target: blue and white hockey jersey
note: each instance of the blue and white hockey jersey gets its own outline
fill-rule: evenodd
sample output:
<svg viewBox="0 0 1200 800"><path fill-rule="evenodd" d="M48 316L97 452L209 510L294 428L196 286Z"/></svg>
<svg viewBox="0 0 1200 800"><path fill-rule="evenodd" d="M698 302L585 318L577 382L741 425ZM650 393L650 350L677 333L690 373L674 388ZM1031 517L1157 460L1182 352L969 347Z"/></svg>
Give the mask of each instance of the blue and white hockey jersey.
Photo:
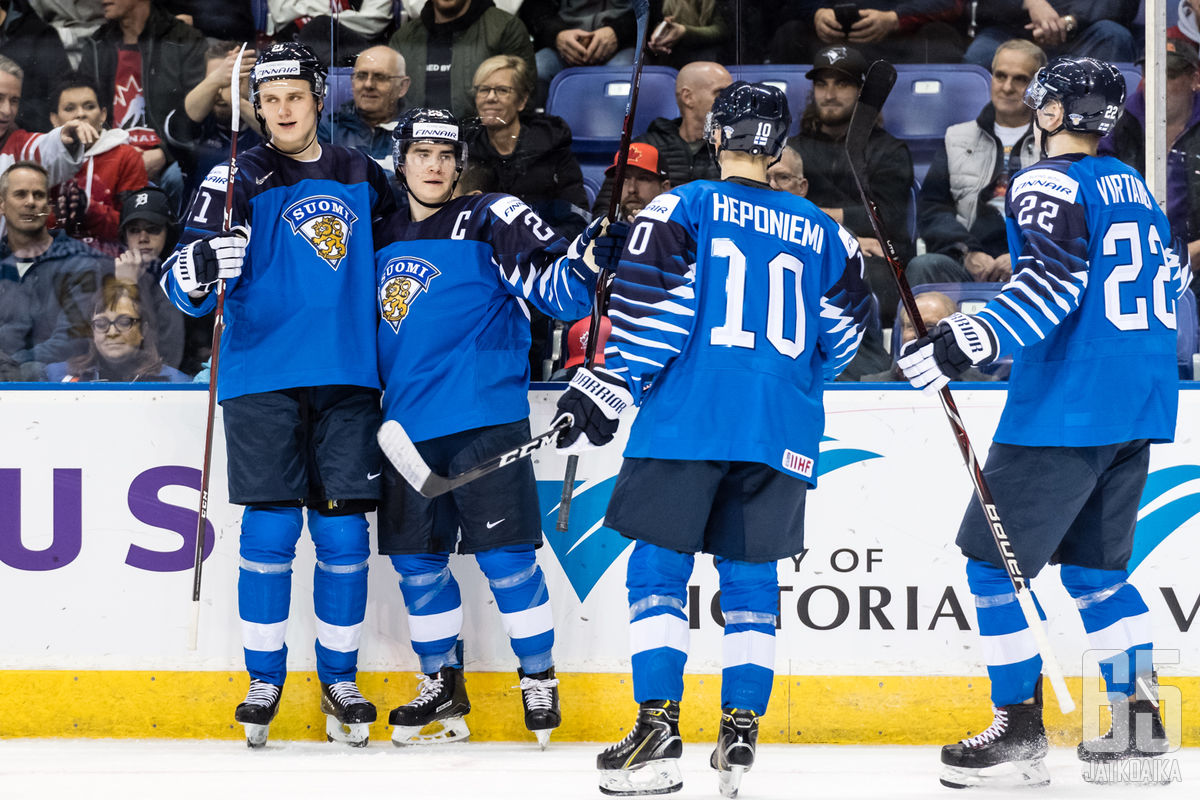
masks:
<svg viewBox="0 0 1200 800"><path fill-rule="evenodd" d="M508 194L485 194L457 198L426 219L414 222L403 208L376 225L376 274L380 322L378 326L379 371L384 380L384 418L400 421L415 442L489 425L508 423L528 417L530 317L526 302L555 319L576 320L589 314L597 275L582 265L574 268L566 255L569 244L522 201Z"/></svg>
<svg viewBox="0 0 1200 800"><path fill-rule="evenodd" d="M1166 441L1173 439L1178 402L1175 301L1190 285L1190 273L1172 250L1169 224L1139 174L1114 158L1075 154L1046 159L1016 174L1009 185L1006 214L1014 278L978 313L997 333L1001 353L1014 353L1008 397L994 440L1010 444L1037 446L1090 446L1142 439Z"/></svg>
<svg viewBox="0 0 1200 800"><path fill-rule="evenodd" d="M244 225L252 231L241 277L227 281L218 383L218 399L300 386L349 385L378 388L372 222L396 208L384 171L362 153L324 144L319 158L308 162L295 160L261 145L239 156L234 188L233 225ZM222 230L228 164L219 165L208 174L193 200L177 251L197 238ZM175 305L193 317L214 311L217 293L212 292L197 306L180 290L171 272L174 255L163 265L162 282Z"/></svg>
<svg viewBox="0 0 1200 800"><path fill-rule="evenodd" d="M818 444L824 429L823 383L836 377L856 353L872 303L857 240L805 198L733 181L694 181L659 196L636 217L613 287L609 311L613 329L605 351L606 367L624 375L641 410L632 428L625 456L694 460L757 461L816 485Z"/></svg>

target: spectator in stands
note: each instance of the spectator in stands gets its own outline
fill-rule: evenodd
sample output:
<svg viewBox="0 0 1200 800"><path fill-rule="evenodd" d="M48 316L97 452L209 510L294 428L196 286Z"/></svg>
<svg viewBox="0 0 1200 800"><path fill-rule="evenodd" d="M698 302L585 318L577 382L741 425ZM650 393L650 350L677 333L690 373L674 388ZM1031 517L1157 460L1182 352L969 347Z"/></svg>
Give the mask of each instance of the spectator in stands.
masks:
<svg viewBox="0 0 1200 800"><path fill-rule="evenodd" d="M57 31L39 17L26 0L0 0L0 53L10 58L22 68L24 75L24 93L17 124L28 131L43 132L50 130L49 117L50 108L47 99L54 81L70 70L66 52Z"/></svg>
<svg viewBox="0 0 1200 800"><path fill-rule="evenodd" d="M630 0L525 0L520 9L520 17L531 34L536 51L536 72L539 82L539 101L546 96L549 83L556 74L566 67L609 65L629 65L633 64L636 41L636 18Z"/></svg>
<svg viewBox="0 0 1200 800"><path fill-rule="evenodd" d="M1195 44L1185 38L1169 38L1166 44L1166 71L1165 94L1166 139L1169 150L1166 161L1167 185L1167 214L1173 237L1185 244L1194 274L1200 274L1200 178L1196 166L1200 161L1200 57ZM1145 172L1145 97L1143 84L1127 94L1126 110L1110 135L1100 141L1099 154L1116 156L1140 172Z"/></svg>
<svg viewBox="0 0 1200 800"><path fill-rule="evenodd" d="M841 0L813 0L797 4L804 8L792 21L781 21L774 31L769 50L772 61L778 63L808 63L815 59L815 53L830 45L849 45L859 50L869 62L882 59L897 63L936 63L957 62L961 59L965 44L953 23L962 13L960 0L861 0L839 18L835 10Z"/></svg>
<svg viewBox="0 0 1200 800"><path fill-rule="evenodd" d="M804 174L803 159L799 152L791 146L785 146L783 150L779 161L769 167L767 171L768 183L772 189L788 192L797 196L806 197L808 190L808 181Z"/></svg>
<svg viewBox="0 0 1200 800"><path fill-rule="evenodd" d="M392 22L393 0L267 0L269 11L268 32L276 40L297 40L309 46L323 63L335 66L351 65L362 50L383 43Z"/></svg>
<svg viewBox="0 0 1200 800"><path fill-rule="evenodd" d="M655 146L673 187L694 180L719 180L720 173L705 137L707 115L718 92L732 83L732 77L722 65L710 62L694 62L683 67L676 76L675 95L680 116L674 119L655 118L646 131L634 139ZM606 213L612 188L610 180L606 179L593 205L593 214Z"/></svg>
<svg viewBox="0 0 1200 800"><path fill-rule="evenodd" d="M0 280L21 283L27 293L24 299L29 305L32 324L19 350L9 355L19 364L34 362L31 366L51 364L85 352L90 335L91 299L97 289L101 275L112 270L112 261L61 231L49 232L45 226L49 210L49 187L46 169L32 161L18 161L0 174L0 210L8 227L0 242Z"/></svg>
<svg viewBox="0 0 1200 800"><path fill-rule="evenodd" d="M390 46L380 45L363 50L356 59L352 79L352 98L344 103L329 116L322 115L318 128L318 140L360 150L372 157L391 174L393 169L391 153L392 147L392 129L404 106L404 97L410 86L404 57Z"/></svg>
<svg viewBox="0 0 1200 800"><path fill-rule="evenodd" d="M809 186L807 197L858 238L863 251L869 285L880 302L883 327L890 327L899 296L892 273L861 202L845 151L845 137L868 63L856 49L844 46L833 46L820 51L806 77L813 81L812 97L802 117L800 133L787 142L802 155ZM877 125L870 134L866 150L867 177L882 220L887 225L902 262L908 262L914 248L903 227L903 220L907 219L913 176L911 157L906 146Z"/></svg>
<svg viewBox="0 0 1200 800"><path fill-rule="evenodd" d="M80 225L67 227L71 235L104 252L115 253L117 249L121 202L126 195L147 185L148 179L140 151L128 144L129 132L118 129L105 129L107 110L100 104L96 88L82 73L65 74L58 82L50 96L52 107L51 120L56 127L72 120L83 120L100 133L99 138L84 152L83 163L74 178L65 184L80 189L70 194L82 200L78 214Z"/></svg>
<svg viewBox="0 0 1200 800"><path fill-rule="evenodd" d="M498 55L484 60L474 74L475 104L479 112L478 125L468 125L466 137L470 162L491 168L495 176L494 190L511 194L526 202L561 235L570 238L582 232L589 219L581 169L571 150L571 131L560 117L527 110L535 79L526 60L510 55Z"/></svg>
<svg viewBox="0 0 1200 800"><path fill-rule="evenodd" d="M931 329L941 320L958 311L957 303L943 292L927 291L916 295L914 299L923 322L927 330ZM907 380L894 361L889 368L880 372L864 375L859 379L864 382L883 382ZM916 332L906 310L901 310L898 319L901 326L900 343L902 345L916 338ZM971 366L955 380L968 381L993 381L999 379L994 375L988 375Z"/></svg>
<svg viewBox="0 0 1200 800"><path fill-rule="evenodd" d="M480 65L491 57L502 55L513 56L523 60L531 77L536 69L533 46L524 24L516 17L495 7L491 0L429 0L419 16L402 25L390 39L390 45L404 56L413 78L408 102L413 106L447 108L460 120L476 114L475 76Z"/></svg>
<svg viewBox="0 0 1200 800"><path fill-rule="evenodd" d="M671 185L664 167L660 162L658 150L652 145L634 141L630 146L627 162L623 177L623 187L620 197L617 219L629 222L658 195L670 189ZM613 164L605 170L605 175L611 180L615 174L619 153L614 155ZM600 213L607 214L607 209Z"/></svg>
<svg viewBox="0 0 1200 800"><path fill-rule="evenodd" d="M81 71L97 86L112 126L129 131L132 144L142 150L144 164L149 177L168 192L177 206L182 202L183 176L179 166L163 138L167 116L204 77L206 41L201 33L147 0L105 0L105 22L82 46Z"/></svg>
<svg viewBox="0 0 1200 800"><path fill-rule="evenodd" d="M1168 28L1166 32L1167 38L1185 38L1200 46L1200 25L1197 20L1200 16L1200 0L1179 0L1178 5L1177 21L1175 25Z"/></svg>
<svg viewBox="0 0 1200 800"><path fill-rule="evenodd" d="M562 368L554 372L550 377L551 381L570 382L574 375L585 362L587 345L590 330L591 318L589 317L573 323L569 328L566 339L567 345L567 357ZM595 364L604 367L604 350L611 331L611 322L606 315L600 320L599 338L595 352Z"/></svg>
<svg viewBox="0 0 1200 800"><path fill-rule="evenodd" d="M651 19L650 26L652 32L647 43L649 54L648 63L661 64L678 69L694 61L721 61L728 51L728 44L732 36L733 11L730 0L662 0L662 19Z"/></svg>
<svg viewBox="0 0 1200 800"><path fill-rule="evenodd" d="M89 37L104 21L104 12L102 4L86 0L29 0L30 4L43 20L52 26L58 34L65 49L71 69L78 68L80 57L80 41Z"/></svg>
<svg viewBox="0 0 1200 800"><path fill-rule="evenodd" d="M155 187L147 187L127 197L122 205L120 217L120 237L126 249L116 258L113 271L116 279L138 285L144 302L151 308L152 320L148 324L154 331L158 351L165 363L173 367L180 367L185 357L185 331L193 337L186 343L191 345L192 372L199 370L199 362L207 358L211 349L212 317L200 318L187 317L173 305L158 284L159 269L167 254L172 252L179 235L179 224L172 214L169 200L163 191ZM197 350L203 350L202 358L198 357Z"/></svg>
<svg viewBox="0 0 1200 800"><path fill-rule="evenodd" d="M0 381L35 381L44 379L42 364L30 361L18 362L13 355L26 348L34 326L31 304L28 299L28 289L18 281L4 279L0 272Z"/></svg>
<svg viewBox="0 0 1200 800"><path fill-rule="evenodd" d="M168 141L187 165L188 178L185 187L185 197L192 197L201 182L214 166L228 160L232 136L232 113L230 93L231 77L240 44L229 41L215 43L206 52L205 78L190 91L167 117L164 133ZM262 141L248 93L248 78L257 54L249 48L243 55L241 70L239 152L245 152Z"/></svg>
<svg viewBox="0 0 1200 800"><path fill-rule="evenodd" d="M944 145L935 157L920 191L918 203L918 233L925 241L927 253L911 260L906 270L910 284L942 282L1005 281L1012 275L1005 220L1005 201L1009 176L1041 159L1035 147L1031 110L1024 102L1025 88L1048 59L1039 46L1021 38L1002 43L995 53L991 70L990 101L975 120L953 125L947 130Z"/></svg>
<svg viewBox="0 0 1200 800"><path fill-rule="evenodd" d="M211 40L231 40L253 44L256 38L255 21L251 0L160 0L161 5L172 14L194 27Z"/></svg>
<svg viewBox="0 0 1200 800"><path fill-rule="evenodd" d="M187 383L190 378L164 362L157 349L152 307L145 302L138 284L124 281L112 276L106 276L92 303L90 322L92 334L89 347L86 353L66 361L47 366L47 380L58 382L162 382Z"/></svg>
<svg viewBox="0 0 1200 800"><path fill-rule="evenodd" d="M969 21L978 29L963 58L964 62L989 67L998 45L1013 38L1029 39L1039 45L1050 58L1062 55L1090 56L1107 62L1132 62L1135 58L1135 40L1130 29L1138 12L1139 0L992 0L988 3L972 0L966 13Z"/></svg>

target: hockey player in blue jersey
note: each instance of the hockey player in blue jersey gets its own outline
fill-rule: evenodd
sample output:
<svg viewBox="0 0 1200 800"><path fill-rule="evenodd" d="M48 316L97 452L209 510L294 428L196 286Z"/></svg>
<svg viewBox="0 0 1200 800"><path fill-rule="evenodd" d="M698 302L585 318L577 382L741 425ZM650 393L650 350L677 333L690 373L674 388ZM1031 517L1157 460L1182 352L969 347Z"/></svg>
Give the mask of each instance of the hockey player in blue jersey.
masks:
<svg viewBox="0 0 1200 800"><path fill-rule="evenodd" d="M635 540L627 574L634 695L640 713L628 737L599 754L600 788L606 794L633 795L669 792L681 788L679 714L688 644L687 585L696 551L714 554L725 622L720 724L717 745L710 760L726 797L735 795L743 772L753 764L760 715L766 711L774 673L778 595L776 560L802 552L805 492L816 483L818 446L824 427L823 388L855 355L871 303L856 239L808 200L768 188L766 170L780 158L791 120L784 94L770 85L736 82L716 95L707 130L721 167L722 182L694 181L659 196L636 216L613 284L605 367L579 371L558 406L573 419L563 445L568 452L610 442L623 408L639 405L604 524Z"/></svg>
<svg viewBox="0 0 1200 800"><path fill-rule="evenodd" d="M1114 728L1103 737L1079 744L1079 759L1092 763L1160 755L1169 748L1158 710L1148 607L1127 577L1138 507L1147 475L1150 443L1173 439L1177 407L1175 299L1188 289L1190 275L1171 250L1169 224L1138 174L1114 158L1096 158L1098 140L1119 120L1125 95L1122 74L1111 65L1088 58L1058 58L1039 71L1026 92L1045 153L1043 160L1012 177L1005 206L1014 277L977 315L953 314L907 348L898 363L915 386L934 392L967 367L986 364L1005 352L1014 354L1008 397L983 471L1024 576L1033 577L1048 563L1061 563L1061 580L1078 607L1091 646L1113 654L1099 662L1113 710ZM1007 782L1043 784L1051 778L1042 761L1048 749L1042 720L1041 660L979 504L971 502L958 532L988 664L995 721L986 731L942 749L942 783L956 787Z"/></svg>
<svg viewBox="0 0 1200 800"><path fill-rule="evenodd" d="M575 320L589 313L600 266L615 265L622 241L599 233L603 223L595 221L570 245L521 200L501 193L454 197L455 185L468 156L459 123L447 110L416 108L404 114L393 133L395 174L406 191L409 205L376 225L376 267L379 313L378 342L385 418L399 421L433 470L456 472L528 440L530 306L556 319ZM517 661L526 725L544 746L561 719L552 653L555 629L544 577L534 555L542 540L541 517L531 461L523 460L435 499L422 498L389 464L385 464L379 520L379 547L398 571L413 647L419 659L421 684L416 699L390 712L397 744L464 739L469 734L462 716L469 711L459 641L463 620L459 588L448 566L450 552L471 553L488 580ZM435 723L438 730L421 735L420 730Z"/></svg>
<svg viewBox="0 0 1200 800"><path fill-rule="evenodd" d="M239 155L233 190L234 233L221 233L228 165L217 166L204 180L191 205L181 241L164 266L163 285L177 306L196 317L214 309L216 281L226 281L225 321L217 389L225 423L230 501L245 506L241 527L238 602L250 689L235 713L252 747L264 744L277 709L286 674L285 634L290 603L291 565L303 525L304 506L317 560L313 581L316 622L316 659L329 738L362 746L377 712L356 687L357 653L366 604L369 539L365 513L377 505L381 457L374 437L380 421L371 222L395 208L384 171L360 152L317 143L316 130L324 95L325 70L308 47L283 41L262 52L251 73L251 100L268 142Z"/></svg>

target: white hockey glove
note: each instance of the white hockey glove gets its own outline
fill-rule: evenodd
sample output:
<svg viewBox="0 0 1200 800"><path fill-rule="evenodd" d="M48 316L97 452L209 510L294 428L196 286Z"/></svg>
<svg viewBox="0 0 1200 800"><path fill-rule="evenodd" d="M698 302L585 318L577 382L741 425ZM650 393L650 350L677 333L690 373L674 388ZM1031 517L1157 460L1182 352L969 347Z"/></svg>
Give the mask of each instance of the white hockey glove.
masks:
<svg viewBox="0 0 1200 800"><path fill-rule="evenodd" d="M950 381L970 367L991 363L997 356L998 342L989 324L977 317L956 313L939 322L926 336L905 344L897 363L912 385L928 394L935 394Z"/></svg>
<svg viewBox="0 0 1200 800"><path fill-rule="evenodd" d="M218 233L190 243L180 251L172 267L173 274L182 291L189 294L196 291L207 291L219 280L227 280L241 275L249 233L245 227L239 226L226 233Z"/></svg>
<svg viewBox="0 0 1200 800"><path fill-rule="evenodd" d="M620 414L632 404L632 397L623 378L603 368L596 367L577 371L568 388L560 397L557 403L559 413L554 422L555 428L566 418L571 426L559 435L557 446L558 452L574 454L601 447L611 442L618 428Z"/></svg>
<svg viewBox="0 0 1200 800"><path fill-rule="evenodd" d="M609 223L606 217L597 217L572 242L568 251L568 257L580 273L598 274L602 270L609 272L616 272L627 239L630 227L628 223L619 221Z"/></svg>

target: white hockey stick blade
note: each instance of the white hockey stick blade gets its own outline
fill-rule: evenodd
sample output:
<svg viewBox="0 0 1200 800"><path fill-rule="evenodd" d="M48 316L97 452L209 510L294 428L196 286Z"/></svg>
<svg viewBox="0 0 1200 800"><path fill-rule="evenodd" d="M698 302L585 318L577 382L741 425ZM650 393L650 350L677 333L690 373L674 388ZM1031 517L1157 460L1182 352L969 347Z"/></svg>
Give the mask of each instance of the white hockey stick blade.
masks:
<svg viewBox="0 0 1200 800"><path fill-rule="evenodd" d="M1030 590L1017 590L1016 595L1043 660L1043 666L1052 686L1062 714L1072 714L1076 706L1066 685L1061 666L1051 647L1045 626L1038 613Z"/></svg>
<svg viewBox="0 0 1200 800"><path fill-rule="evenodd" d="M430 484L435 477L430 467L426 464L403 427L396 420L386 420L378 431L377 438L383 452L396 470L411 486L424 496L432 496L426 493L433 488Z"/></svg>

